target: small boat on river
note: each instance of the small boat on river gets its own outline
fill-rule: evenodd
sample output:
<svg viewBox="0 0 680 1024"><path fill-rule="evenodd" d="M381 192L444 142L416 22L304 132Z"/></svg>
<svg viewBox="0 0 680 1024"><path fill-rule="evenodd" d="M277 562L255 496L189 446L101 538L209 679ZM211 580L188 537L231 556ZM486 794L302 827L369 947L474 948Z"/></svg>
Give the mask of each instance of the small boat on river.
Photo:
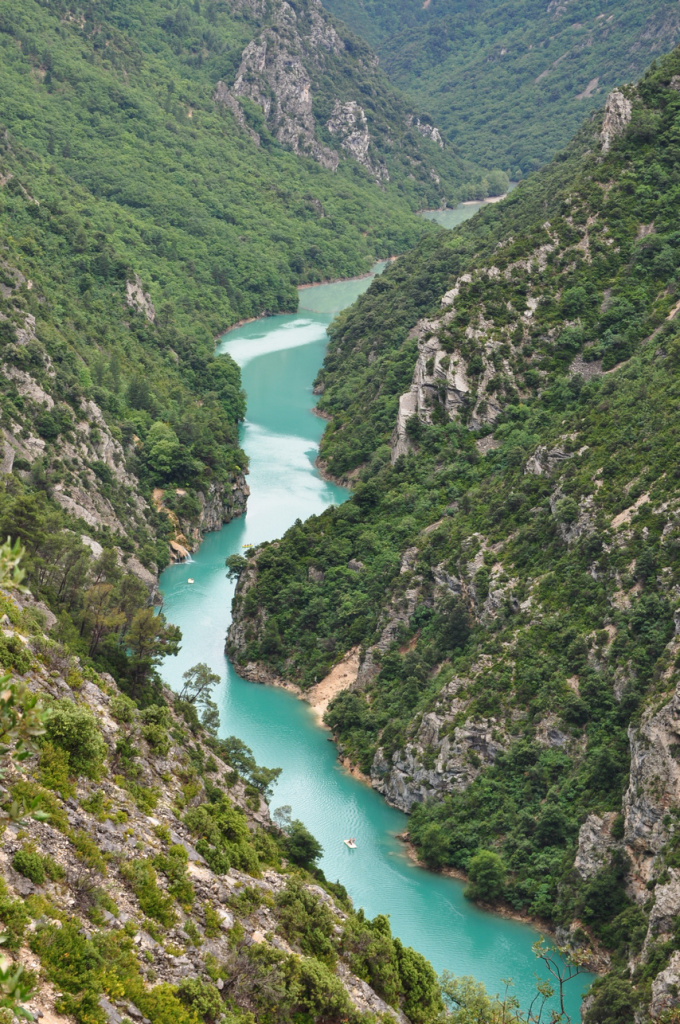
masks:
<svg viewBox="0 0 680 1024"><path fill-rule="evenodd" d="M188 578L187 583L190 584L194 584L195 580L192 578Z"/></svg>
<svg viewBox="0 0 680 1024"><path fill-rule="evenodd" d="M344 839L344 843L348 848L352 849L356 849L356 843L354 838Z"/></svg>

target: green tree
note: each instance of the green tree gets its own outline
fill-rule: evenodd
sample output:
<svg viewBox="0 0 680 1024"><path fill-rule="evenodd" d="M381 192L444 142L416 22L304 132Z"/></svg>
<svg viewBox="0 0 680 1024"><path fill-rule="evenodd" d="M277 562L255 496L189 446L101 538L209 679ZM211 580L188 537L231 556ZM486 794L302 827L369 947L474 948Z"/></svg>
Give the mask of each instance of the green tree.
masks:
<svg viewBox="0 0 680 1024"><path fill-rule="evenodd" d="M167 623L162 614L156 614L152 608L145 608L137 611L125 636L125 643L130 652L130 663L133 690L136 696L140 696L145 686L158 666L165 657L177 655L180 649L181 633L179 627Z"/></svg>
<svg viewBox="0 0 680 1024"><path fill-rule="evenodd" d="M319 842L300 820L296 819L291 822L286 836L285 847L287 855L292 862L307 869L312 868L323 852L323 848Z"/></svg>
<svg viewBox="0 0 680 1024"><path fill-rule="evenodd" d="M503 893L505 885L506 869L501 857L493 851L487 850L481 850L470 860L467 872L469 883L465 890L465 895L471 899L492 902L499 899Z"/></svg>
<svg viewBox="0 0 680 1024"><path fill-rule="evenodd" d="M220 719L218 706L212 699L211 695L214 687L220 683L220 676L213 672L206 663L198 663L183 674L184 685L179 695L179 700L184 701L201 709L201 723L208 732L216 734L219 726Z"/></svg>

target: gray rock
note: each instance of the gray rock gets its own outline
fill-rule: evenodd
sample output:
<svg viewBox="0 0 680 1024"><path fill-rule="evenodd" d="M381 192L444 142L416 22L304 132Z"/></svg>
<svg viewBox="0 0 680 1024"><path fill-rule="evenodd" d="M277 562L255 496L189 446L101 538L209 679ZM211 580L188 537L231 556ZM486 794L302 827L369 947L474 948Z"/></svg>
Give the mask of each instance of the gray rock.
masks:
<svg viewBox="0 0 680 1024"><path fill-rule="evenodd" d="M632 105L620 89L614 89L607 98L604 117L600 136L601 150L604 155L610 150L612 142L623 134L632 117Z"/></svg>
<svg viewBox="0 0 680 1024"><path fill-rule="evenodd" d="M114 1005L102 994L97 1002L100 1008L105 1014L109 1024L122 1024L124 1017Z"/></svg>

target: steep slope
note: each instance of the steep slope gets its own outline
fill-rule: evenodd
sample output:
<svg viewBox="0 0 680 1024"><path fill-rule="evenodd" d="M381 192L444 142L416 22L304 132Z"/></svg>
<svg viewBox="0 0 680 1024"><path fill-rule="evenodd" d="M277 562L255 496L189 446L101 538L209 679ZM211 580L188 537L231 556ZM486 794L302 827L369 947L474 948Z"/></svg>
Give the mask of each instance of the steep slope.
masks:
<svg viewBox="0 0 680 1024"><path fill-rule="evenodd" d="M510 3L499 0L398 0L325 0L325 5L376 48L391 79L433 116L437 125L462 154L487 166L502 166L513 177L539 168L567 143L589 110L600 107L610 88L637 79L653 58L670 50L680 39L680 19L675 4L664 0L634 0L623 5L612 0L592 4L587 0L514 0Z"/></svg>
<svg viewBox="0 0 680 1024"><path fill-rule="evenodd" d="M285 2L175 5L136 2L70 5L20 0L1 19L3 126L18 140L40 153L107 205L112 220L134 221L143 232L143 267L155 306L179 298L213 304L211 320L216 331L242 318L294 305L294 283L356 273L377 256L405 250L425 228L410 212L443 201L470 179L480 180L484 175L409 125L410 110L376 67L372 53L344 30L341 37L320 5L311 0L293 8ZM162 267L166 259L181 264L171 278Z"/></svg>
<svg viewBox="0 0 680 1024"><path fill-rule="evenodd" d="M238 319L297 307L296 282L361 272L378 256L402 250L432 228L412 213L421 205L438 204L473 176L473 189L489 190L482 173L418 130L409 108L386 82L367 47L339 30L315 0L292 7L283 2L180 6L144 2L73 4L21 0L0 12L0 84L3 96L0 151L0 311L3 507L5 529L29 544L29 579L36 592L83 634L84 590L103 580L117 592L123 565L154 595L157 570L196 545L202 533L243 512L248 493L237 425L246 410L238 369L229 357L213 358L214 337Z"/></svg>
<svg viewBox="0 0 680 1024"><path fill-rule="evenodd" d="M29 715L33 734L28 759L14 760L3 746L2 836L0 840L0 916L9 963L24 965L24 982L33 985L26 1009L53 1024L116 1024L131 1019L157 1024L245 1024L310 1020L370 1024L378 1021L427 1022L436 1016L442 1003L434 971L421 956L392 938L386 917L369 921L354 912L341 885L328 883L314 864L319 846L299 823L288 823L284 832L271 824L264 797L268 772L249 764L248 751L232 739L222 743L200 726L195 706L164 690L159 701L141 712L120 692L111 676L97 674L44 636L34 611L21 612L11 599L2 596L4 687L1 710L3 729ZM39 713L43 718L43 736L34 737ZM32 694L41 700L37 708L29 707Z"/></svg>
<svg viewBox="0 0 680 1024"><path fill-rule="evenodd" d="M281 542L255 551L239 581L228 650L246 675L268 670L308 686L348 649L361 646L357 682L330 705L326 717L342 747L391 801L412 813L410 837L429 864L472 871L475 896L548 918L577 948L598 942L612 953L612 972L597 990L587 1020L619 1024L678 1005L677 782L678 591L678 336L680 51L655 65L636 87L610 95L604 115L591 120L559 160L453 233L427 240L386 272L332 328L332 344L318 383L322 411L331 418L322 446L323 463L334 476L354 480L353 500L291 529Z"/></svg>

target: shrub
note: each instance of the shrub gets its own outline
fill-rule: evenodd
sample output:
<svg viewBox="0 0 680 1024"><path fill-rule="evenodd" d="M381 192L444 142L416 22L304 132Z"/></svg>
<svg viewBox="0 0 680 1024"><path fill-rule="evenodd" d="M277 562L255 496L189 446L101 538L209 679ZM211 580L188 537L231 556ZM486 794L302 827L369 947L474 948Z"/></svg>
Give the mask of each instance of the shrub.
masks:
<svg viewBox="0 0 680 1024"><path fill-rule="evenodd" d="M31 659L30 654L27 650L25 644L16 636L8 636L0 635L0 662L5 668L13 670L19 674L24 674L29 670L31 663Z"/></svg>
<svg viewBox="0 0 680 1024"><path fill-rule="evenodd" d="M305 953L333 966L337 958L336 949L332 940L334 920L329 908L312 892L301 885L297 880L291 879L284 890L276 896L276 904L279 911L279 921L284 935Z"/></svg>
<svg viewBox="0 0 680 1024"><path fill-rule="evenodd" d="M182 906L186 908L190 907L193 903L195 897L193 886L187 874L188 853L182 845L174 845L169 847L167 854L160 854L153 858L153 866L163 872L170 881L169 891Z"/></svg>
<svg viewBox="0 0 680 1024"><path fill-rule="evenodd" d="M133 721L137 710L135 702L130 698L123 694L118 694L111 700L110 707L110 711L113 718L118 722L127 724Z"/></svg>
<svg viewBox="0 0 680 1024"><path fill-rule="evenodd" d="M217 1020L221 1015L224 1009L224 1005L219 990L212 984L204 982L196 978L188 978L181 981L177 989L177 996L180 1001L209 1024Z"/></svg>
<svg viewBox="0 0 680 1024"><path fill-rule="evenodd" d="M165 896L159 888L156 879L156 872L151 861L146 859L142 859L129 862L121 867L121 874L129 883L138 900L140 908L144 914L156 920L165 927L171 927L176 921L176 915L173 906L173 900L171 896Z"/></svg>
<svg viewBox="0 0 680 1024"><path fill-rule="evenodd" d="M62 748L48 741L43 746L40 754L38 778L41 784L47 788L60 793L63 798L67 799L75 793L75 787L69 776L70 761L68 753Z"/></svg>
<svg viewBox="0 0 680 1024"><path fill-rule="evenodd" d="M4 949L14 952L20 947L29 917L25 904L22 900L14 900L9 897L5 880L0 877L0 921L4 927Z"/></svg>
<svg viewBox="0 0 680 1024"><path fill-rule="evenodd" d="M63 749L68 755L70 767L74 774L83 775L96 780L99 776L102 768L107 748L94 714L87 708L67 700L57 700L49 708L45 719L46 737L52 744Z"/></svg>
<svg viewBox="0 0 680 1024"><path fill-rule="evenodd" d="M14 856L12 862L13 868L23 875L35 884L40 885L44 884L46 877L45 869L41 855L34 849L27 847L22 847Z"/></svg>
<svg viewBox="0 0 680 1024"><path fill-rule="evenodd" d="M469 899L487 901L492 902L500 898L504 890L505 883L506 869L501 857L495 852L487 850L482 850L473 857L468 866L469 885L465 888L465 894Z"/></svg>

